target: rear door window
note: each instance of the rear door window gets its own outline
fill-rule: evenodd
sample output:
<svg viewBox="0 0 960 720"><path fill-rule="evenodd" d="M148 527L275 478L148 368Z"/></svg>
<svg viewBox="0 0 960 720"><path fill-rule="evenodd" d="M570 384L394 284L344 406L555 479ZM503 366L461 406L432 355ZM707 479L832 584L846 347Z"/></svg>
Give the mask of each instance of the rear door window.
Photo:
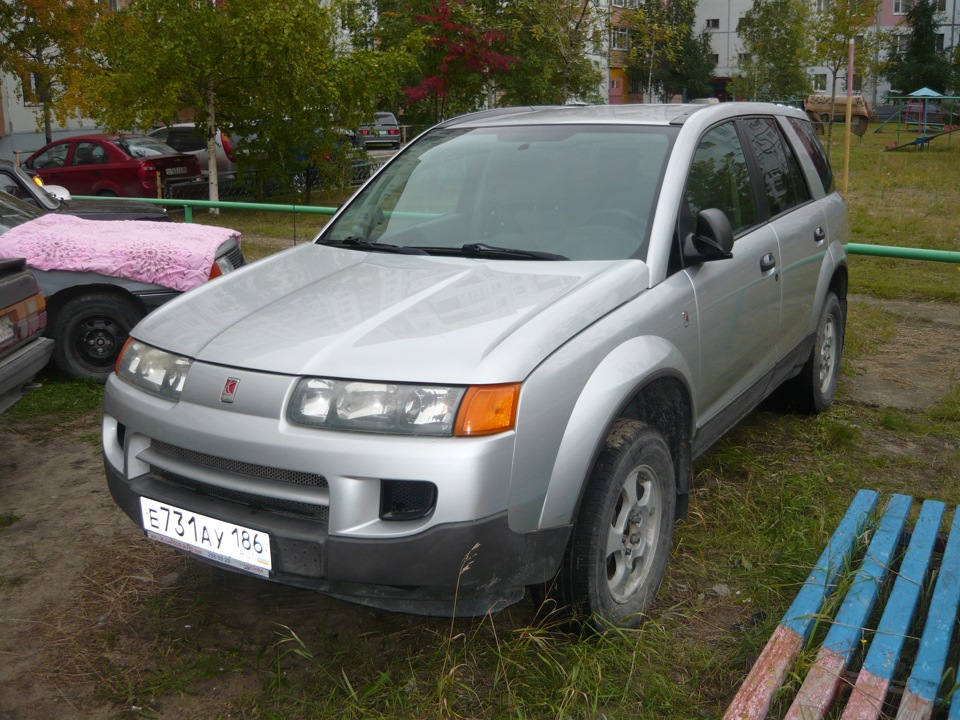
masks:
<svg viewBox="0 0 960 720"><path fill-rule="evenodd" d="M812 200L805 178L795 155L783 137L773 117L752 117L743 121L754 157L757 163L767 201L770 216L774 217Z"/></svg>
<svg viewBox="0 0 960 720"><path fill-rule="evenodd" d="M826 153L809 122L794 118L788 118L788 121L799 137L804 151L808 154L818 174L825 193L830 194L834 189L834 180L832 170Z"/></svg>

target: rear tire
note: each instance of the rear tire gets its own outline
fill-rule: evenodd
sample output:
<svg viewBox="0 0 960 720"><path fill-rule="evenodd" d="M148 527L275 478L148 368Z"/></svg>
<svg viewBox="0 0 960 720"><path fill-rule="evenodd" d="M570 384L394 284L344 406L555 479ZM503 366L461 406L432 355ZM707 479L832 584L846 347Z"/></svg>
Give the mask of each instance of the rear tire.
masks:
<svg viewBox="0 0 960 720"><path fill-rule="evenodd" d="M785 383L782 389L785 400L789 409L806 414L817 414L829 409L834 399L837 387L845 330L845 310L834 292L828 290L817 326L814 344L811 353L799 375Z"/></svg>
<svg viewBox="0 0 960 720"><path fill-rule="evenodd" d="M609 434L589 480L557 582L561 602L572 609L577 620L589 620L597 630L607 625L634 627L641 623L655 596L663 579L672 543L676 504L676 479L671 454L661 434L649 425L635 420L618 420Z"/></svg>
<svg viewBox="0 0 960 720"><path fill-rule="evenodd" d="M89 378L103 384L113 369L120 351L134 325L144 316L129 300L105 293L92 293L78 296L68 301L57 312L53 323L52 336L55 341L53 359L58 368L66 375L72 378Z"/></svg>

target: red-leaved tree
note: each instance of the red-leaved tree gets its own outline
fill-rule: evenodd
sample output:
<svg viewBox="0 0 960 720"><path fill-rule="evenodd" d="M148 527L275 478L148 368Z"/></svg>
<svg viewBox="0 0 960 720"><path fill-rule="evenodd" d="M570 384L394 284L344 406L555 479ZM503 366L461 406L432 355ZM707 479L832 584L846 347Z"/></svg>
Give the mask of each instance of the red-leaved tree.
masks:
<svg viewBox="0 0 960 720"><path fill-rule="evenodd" d="M416 19L427 34L422 80L416 85L403 90L410 105L417 105L436 122L448 114L474 110L480 103L489 86L489 78L508 71L520 61L502 51L506 38L497 30L483 29L471 12L465 0L436 0L428 14L417 15Z"/></svg>

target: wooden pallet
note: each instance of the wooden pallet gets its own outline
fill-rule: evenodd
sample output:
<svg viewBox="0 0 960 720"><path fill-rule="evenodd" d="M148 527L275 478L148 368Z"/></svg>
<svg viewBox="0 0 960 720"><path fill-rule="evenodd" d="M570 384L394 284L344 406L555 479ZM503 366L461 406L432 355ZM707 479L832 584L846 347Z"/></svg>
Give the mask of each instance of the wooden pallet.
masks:
<svg viewBox="0 0 960 720"><path fill-rule="evenodd" d="M815 659L783 717L792 720L839 717L843 720L883 719L916 720L931 718L936 707L939 717L960 720L960 692L953 694L948 703L938 693L950 693L956 680L955 664L945 688L940 688L947 667L960 596L960 513L955 511L944 547L938 534L947 508L940 501L923 501L913 528L907 528L913 498L903 495L892 495L880 517L875 517L880 495L872 490L861 490L855 497L818 562L778 626L724 716L724 720L750 720L770 717L771 705L811 637L823 637ZM824 609L839 582L846 592L833 618L825 616ZM920 622L923 628L918 642L908 635ZM903 660L905 644L910 646L913 663ZM931 596L924 595L934 574L937 580ZM814 628L825 623L830 625L825 635ZM915 617L920 607L927 608L926 618ZM882 609L876 606L880 596L887 596ZM902 695L891 691L903 683ZM903 554L896 572L889 572ZM859 552L869 537L869 545L864 553ZM857 559L860 567L850 567Z"/></svg>

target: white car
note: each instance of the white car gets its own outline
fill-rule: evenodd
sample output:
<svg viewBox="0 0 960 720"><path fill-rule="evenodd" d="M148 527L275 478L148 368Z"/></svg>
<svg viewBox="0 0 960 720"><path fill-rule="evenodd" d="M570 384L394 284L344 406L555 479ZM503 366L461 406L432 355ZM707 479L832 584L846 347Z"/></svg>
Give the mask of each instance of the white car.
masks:
<svg viewBox="0 0 960 720"><path fill-rule="evenodd" d="M226 568L392 610L433 614L483 614L521 599L526 587L547 585L580 616L635 626L654 599L669 558L675 520L687 511L693 459L779 387L803 411L825 411L836 391L846 316L848 219L825 154L804 112L770 104L725 103L716 105L639 105L503 109L454 119L429 130L387 163L333 218L312 243L280 253L173 301L138 324L105 389L102 438L108 484L115 500L149 537Z"/></svg>

